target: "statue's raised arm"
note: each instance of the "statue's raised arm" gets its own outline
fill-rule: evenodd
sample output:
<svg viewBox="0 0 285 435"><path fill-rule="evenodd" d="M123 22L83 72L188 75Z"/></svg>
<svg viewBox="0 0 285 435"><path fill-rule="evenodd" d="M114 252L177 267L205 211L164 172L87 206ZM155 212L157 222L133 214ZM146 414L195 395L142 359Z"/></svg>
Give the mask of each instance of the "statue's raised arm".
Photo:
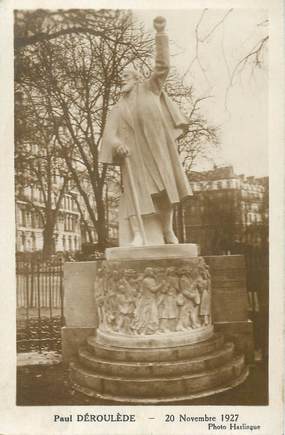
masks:
<svg viewBox="0 0 285 435"><path fill-rule="evenodd" d="M164 83L168 75L170 67L169 47L168 36L165 31L166 23L166 19L163 17L156 17L153 22L154 27L156 31L155 40L155 61L154 68L149 80L150 87L152 91L158 94L161 92Z"/></svg>

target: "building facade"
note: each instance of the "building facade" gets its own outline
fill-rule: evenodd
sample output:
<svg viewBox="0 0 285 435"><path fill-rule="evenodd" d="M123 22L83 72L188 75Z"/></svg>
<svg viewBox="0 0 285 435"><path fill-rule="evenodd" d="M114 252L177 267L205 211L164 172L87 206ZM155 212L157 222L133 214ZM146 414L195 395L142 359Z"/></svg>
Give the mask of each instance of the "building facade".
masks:
<svg viewBox="0 0 285 435"><path fill-rule="evenodd" d="M43 222L40 214L37 210L44 209L44 203L42 193L40 189L36 188L26 187L23 192L16 192L16 252L28 252L41 251L43 248ZM63 251L76 251L80 249L81 245L81 231L80 214L73 195L69 194L64 194L55 227L54 235L53 239L54 243L54 252Z"/></svg>
<svg viewBox="0 0 285 435"><path fill-rule="evenodd" d="M65 193L62 199L55 227L53 238L53 252L73 252L80 251L84 243L97 243L97 234L90 218L85 204L83 199L75 189L69 189L69 193ZM43 247L43 223L40 214L36 209L45 209L42 191L36 187L18 188L16 192L16 252L29 252L42 251ZM109 243L116 244L118 240L118 208L115 200L116 196L112 189L106 189L105 195L106 211L106 223ZM91 189L87 185L85 191L90 193L89 201L92 207L96 210L96 206Z"/></svg>
<svg viewBox="0 0 285 435"><path fill-rule="evenodd" d="M190 183L194 194L184 205L181 213L180 222L183 227L182 236L185 241L199 244L202 255L235 253L242 246L260 246L267 243L268 239L268 177L260 178L234 174L233 166L216 168L212 170L199 173L193 172L189 174Z"/></svg>

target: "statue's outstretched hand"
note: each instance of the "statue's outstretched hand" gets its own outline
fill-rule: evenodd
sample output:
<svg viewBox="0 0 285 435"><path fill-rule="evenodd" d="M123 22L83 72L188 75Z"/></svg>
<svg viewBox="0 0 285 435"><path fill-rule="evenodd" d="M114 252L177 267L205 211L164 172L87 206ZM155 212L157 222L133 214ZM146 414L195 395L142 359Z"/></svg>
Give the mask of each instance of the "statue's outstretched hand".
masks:
<svg viewBox="0 0 285 435"><path fill-rule="evenodd" d="M156 31L159 32L163 32L165 30L166 24L166 19L160 15L153 20L153 24Z"/></svg>

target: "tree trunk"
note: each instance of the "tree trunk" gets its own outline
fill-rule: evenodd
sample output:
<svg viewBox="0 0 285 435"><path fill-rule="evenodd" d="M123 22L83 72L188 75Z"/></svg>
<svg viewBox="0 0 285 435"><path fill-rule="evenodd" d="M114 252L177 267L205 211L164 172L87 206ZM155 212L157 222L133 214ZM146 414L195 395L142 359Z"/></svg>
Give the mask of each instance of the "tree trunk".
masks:
<svg viewBox="0 0 285 435"><path fill-rule="evenodd" d="M47 214L47 218L43 232L43 257L46 258L50 257L54 252L54 239L53 241L54 232L56 221L53 211L52 212Z"/></svg>
<svg viewBox="0 0 285 435"><path fill-rule="evenodd" d="M92 243L93 241L93 236L90 228L87 221L84 216L84 214L81 207L80 203L78 200L76 195L73 195L73 197L77 205L77 207L79 211L81 220L82 220L84 227L85 230L88 235L88 242Z"/></svg>
<svg viewBox="0 0 285 435"><path fill-rule="evenodd" d="M105 206L103 200L101 199L97 201L97 225L98 245L103 248L102 249L102 250L106 248L107 243L108 233L106 225Z"/></svg>

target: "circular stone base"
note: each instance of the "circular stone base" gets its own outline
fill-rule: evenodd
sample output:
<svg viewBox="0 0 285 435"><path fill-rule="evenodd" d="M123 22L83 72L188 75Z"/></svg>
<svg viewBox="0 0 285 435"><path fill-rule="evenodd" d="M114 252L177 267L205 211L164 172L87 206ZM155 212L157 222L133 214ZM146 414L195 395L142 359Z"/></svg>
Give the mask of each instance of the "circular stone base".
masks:
<svg viewBox="0 0 285 435"><path fill-rule="evenodd" d="M174 403L215 394L235 386L244 381L247 375L247 369L245 365L244 356L235 352L233 343L223 343L223 336L214 335L209 339L198 343L165 348L133 348L113 347L96 343L95 337L90 338L87 345L80 347L77 361L72 362L70 366L70 379L76 390L94 398L122 403L152 404L159 403Z"/></svg>
<svg viewBox="0 0 285 435"><path fill-rule="evenodd" d="M104 405L105 401L109 403L111 402L123 404L148 405L178 404L185 401L189 401L222 393L228 390L236 387L243 383L249 375L249 371L247 367L245 367L239 376L233 380L213 388L195 393L178 396L166 397L147 398L139 399L141 398L126 397L114 396L116 395L101 394L96 392L92 389L88 387L80 385L75 382L72 382L73 389L80 393L85 395L96 400L101 400Z"/></svg>
<svg viewBox="0 0 285 435"><path fill-rule="evenodd" d="M79 363L81 367L84 367L96 373L100 373L103 375L133 379L160 377L168 378L174 375L176 376L199 373L220 367L230 361L234 358L234 345L231 343L224 343L218 350L210 352L206 354L191 358L185 359L175 359L164 361L159 360L155 361L134 361L124 360L118 361L103 359L95 354L84 347L79 348Z"/></svg>
<svg viewBox="0 0 285 435"><path fill-rule="evenodd" d="M164 333L160 334L146 335L141 336L137 335L133 336L112 332L105 331L99 328L96 335L96 343L103 345L109 345L117 347L132 348L165 348L183 346L196 343L207 340L213 335L213 325L208 326L186 331Z"/></svg>
<svg viewBox="0 0 285 435"><path fill-rule="evenodd" d="M152 363L158 361L160 362L188 360L207 354L216 352L224 346L224 337L219 334L214 334L210 339L193 344L164 348L127 348L103 345L96 344L96 337L94 336L89 337L87 341L87 350L103 361L126 362L147 362Z"/></svg>

